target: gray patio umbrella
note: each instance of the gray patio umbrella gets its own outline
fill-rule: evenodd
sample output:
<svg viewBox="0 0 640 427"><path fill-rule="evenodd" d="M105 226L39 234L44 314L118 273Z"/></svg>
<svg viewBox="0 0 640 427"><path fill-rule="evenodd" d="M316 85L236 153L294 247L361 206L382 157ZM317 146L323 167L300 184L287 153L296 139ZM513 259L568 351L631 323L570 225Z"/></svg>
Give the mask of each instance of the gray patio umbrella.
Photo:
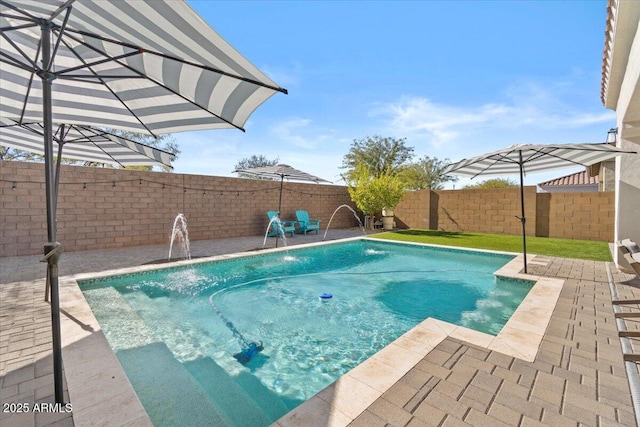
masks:
<svg viewBox="0 0 640 427"><path fill-rule="evenodd" d="M57 153L57 169L61 158L65 158L121 166L162 166L171 167L171 162L175 159L173 154L94 127L76 124L54 125L53 136L54 149ZM40 155L45 155L43 142L44 132L44 127L42 123L19 123L11 119L5 120L0 117L0 145L34 153Z"/></svg>
<svg viewBox="0 0 640 427"><path fill-rule="evenodd" d="M163 133L221 128L242 128L251 113L276 92L286 92L261 72L225 41L183 1L89 0L0 0L0 118L14 120L19 123L43 123L48 240L45 250L51 289L55 398L57 403L63 403L62 371L58 284L58 263L62 245L56 241L55 183L53 159L53 123L86 124L98 127L116 128L156 135Z"/></svg>
<svg viewBox="0 0 640 427"><path fill-rule="evenodd" d="M233 173L252 175L260 177L265 177L275 179L280 178L280 185L278 209L278 217L280 216L282 197L284 179L299 181L317 182L315 183L325 182L329 183L331 182L294 168L285 164L278 164L276 165L234 170ZM278 244L278 237L276 234L276 248Z"/></svg>
<svg viewBox="0 0 640 427"><path fill-rule="evenodd" d="M454 163L447 166L442 173L446 175L454 175L474 178L481 175L488 176L498 176L520 174L521 217L517 217L522 223L522 230L524 261L524 272L527 273L527 265L524 190L523 178L525 174L565 168L573 166L587 166L611 159L622 154L632 154L636 152L619 149L609 143L598 143L594 144L561 144L539 145L524 144L514 145L507 148Z"/></svg>
<svg viewBox="0 0 640 427"><path fill-rule="evenodd" d="M54 176L55 182L54 187L58 188L61 160L65 158L122 166L165 166L171 168L171 162L175 159L173 154L105 131L87 126L86 125L56 125L53 134L54 149L57 145L56 166ZM0 145L34 153L40 155L44 155L43 139L44 135L44 126L40 123L24 123L20 124L10 119L6 120L0 118ZM45 294L45 301L49 300L50 283L48 279ZM57 209L57 197L54 197L54 209ZM63 147L67 148L63 154Z"/></svg>
<svg viewBox="0 0 640 427"><path fill-rule="evenodd" d="M299 170L285 164L277 164L277 165L234 170L233 173L252 175L260 177L266 177L275 179L280 178L280 188L278 210L278 215L280 214L282 198L283 183L285 178L289 180L314 182L316 183L325 182L329 183L331 182L318 177Z"/></svg>

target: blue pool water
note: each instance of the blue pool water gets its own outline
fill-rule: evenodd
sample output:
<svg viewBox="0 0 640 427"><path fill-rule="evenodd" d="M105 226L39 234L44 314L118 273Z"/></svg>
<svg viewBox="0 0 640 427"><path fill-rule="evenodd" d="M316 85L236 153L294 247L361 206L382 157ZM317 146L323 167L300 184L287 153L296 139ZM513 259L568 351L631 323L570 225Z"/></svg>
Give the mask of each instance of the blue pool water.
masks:
<svg viewBox="0 0 640 427"><path fill-rule="evenodd" d="M511 256L365 240L360 240L149 272L81 282L80 287L155 426L267 426L426 318L431 317L496 335L529 291L531 284L495 278L492 273L511 260ZM243 347L234 330L251 342L263 343L264 349L243 366L233 356ZM322 293L333 294L331 299L321 300Z"/></svg>

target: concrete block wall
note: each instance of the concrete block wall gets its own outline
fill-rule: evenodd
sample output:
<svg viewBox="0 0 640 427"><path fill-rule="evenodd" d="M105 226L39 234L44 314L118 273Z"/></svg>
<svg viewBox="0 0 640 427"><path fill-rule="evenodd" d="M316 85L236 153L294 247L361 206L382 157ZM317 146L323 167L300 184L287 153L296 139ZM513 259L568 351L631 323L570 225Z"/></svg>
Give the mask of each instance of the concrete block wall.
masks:
<svg viewBox="0 0 640 427"><path fill-rule="evenodd" d="M277 210L280 182L223 177L70 166L62 166L58 202L58 240L64 244L66 251L124 247L168 243L173 222L178 213L184 213L188 220L190 239L195 240L264 235L268 222L266 211ZM521 231L519 188L502 189L421 191L408 192L395 211L397 227L520 235ZM43 164L0 161L0 256L40 254L47 239L46 224L44 169ZM525 200L528 235L606 241L612 241L614 222L614 192L582 193L536 193L535 187L525 187ZM320 218L324 229L336 208L344 203L354 208L346 187L340 186L284 182L281 218L294 219L297 208L307 210L313 218ZM330 228L357 227L358 223L349 209L340 209Z"/></svg>
<svg viewBox="0 0 640 427"><path fill-rule="evenodd" d="M548 237L569 238L588 240L613 241L614 237L614 227L615 215L614 204L615 192L583 192L581 193L541 193L537 195L543 209L539 209L537 214L539 227L537 236Z"/></svg>
<svg viewBox="0 0 640 427"><path fill-rule="evenodd" d="M415 192L401 202L395 212L402 222L413 228L426 228L447 231L467 231L500 234L521 234L521 223L516 217L521 216L519 188L507 189L481 189L432 191L426 190ZM536 196L535 187L526 187L525 192L525 211L527 219L527 235L534 235L536 227ZM428 221L428 226L423 225ZM420 210L420 214L415 213Z"/></svg>
<svg viewBox="0 0 640 427"><path fill-rule="evenodd" d="M223 177L70 166L63 165L61 169L57 219L58 241L62 242L66 251L76 251L169 243L171 228L177 213L184 213L187 218L191 241L219 238L264 235L268 222L266 211L277 210L280 182ZM0 256L40 254L47 239L44 170L43 164L0 161ZM353 206L346 187L284 181L281 215L282 219L295 218L296 209L306 209L312 218L320 218L323 230L335 209L342 204ZM331 228L357 227L358 223L350 211L341 208L333 220Z"/></svg>
<svg viewBox="0 0 640 427"><path fill-rule="evenodd" d="M436 229L446 231L481 232L517 235L521 235L521 224L517 217L521 215L519 188L501 189L450 190L436 191L425 190L407 193L395 211L398 223L410 228ZM527 235L535 236L605 241L613 241L615 211L614 192L557 193L536 193L535 187L525 187L525 210Z"/></svg>

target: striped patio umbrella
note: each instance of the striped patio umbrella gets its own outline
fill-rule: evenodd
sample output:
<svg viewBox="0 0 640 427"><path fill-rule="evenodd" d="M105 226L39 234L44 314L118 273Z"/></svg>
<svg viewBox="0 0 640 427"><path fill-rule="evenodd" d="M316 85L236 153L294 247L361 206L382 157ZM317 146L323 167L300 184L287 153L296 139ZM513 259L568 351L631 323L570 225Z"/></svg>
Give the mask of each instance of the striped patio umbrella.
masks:
<svg viewBox="0 0 640 427"><path fill-rule="evenodd" d="M317 183L324 182L330 183L331 182L294 168L285 164L278 164L276 165L234 170L233 173L237 173L241 175L251 175L263 178L268 178L275 179L280 178L279 202L277 212L279 218L280 216L282 199L283 185L285 178L289 180L313 182ZM278 245L278 234L276 234L276 248Z"/></svg>
<svg viewBox="0 0 640 427"><path fill-rule="evenodd" d="M162 166L171 167L171 162L175 159L173 154L100 129L84 125L73 124L67 125L54 125L53 138L54 149L57 153L57 168L61 158L65 158L121 166ZM6 120L0 119L0 146L5 146L41 155L45 155L43 146L44 128L43 123L24 123L20 124L10 119Z"/></svg>
<svg viewBox="0 0 640 427"><path fill-rule="evenodd" d="M241 129L252 112L276 92L286 92L254 66L222 38L183 0L0 0L0 118L13 120L19 123L43 123L48 241L45 248L51 291L55 396L56 403L63 403L61 342L59 323L58 262L62 249L56 238L56 196L53 142L54 123L91 125L100 128L118 128L156 136L163 133L223 128Z"/></svg>
<svg viewBox="0 0 640 427"><path fill-rule="evenodd" d="M447 166L443 171L443 175L454 175L474 178L478 176L499 176L520 174L521 217L517 217L521 221L522 227L524 262L524 272L527 273L527 267L526 248L524 190L523 178L526 173L533 173L565 168L575 166L588 166L611 159L622 154L636 154L632 151L622 150L608 143L598 143L594 144L560 144L540 145L524 144L514 145L507 148L454 163Z"/></svg>
<svg viewBox="0 0 640 427"><path fill-rule="evenodd" d="M248 175L253 175L259 177L265 177L275 179L280 178L280 189L278 211L278 215L280 215L282 196L283 184L285 177L287 180L304 181L313 182L317 183L324 182L330 183L331 182L294 168L285 164L278 164L276 165L234 170L233 173Z"/></svg>

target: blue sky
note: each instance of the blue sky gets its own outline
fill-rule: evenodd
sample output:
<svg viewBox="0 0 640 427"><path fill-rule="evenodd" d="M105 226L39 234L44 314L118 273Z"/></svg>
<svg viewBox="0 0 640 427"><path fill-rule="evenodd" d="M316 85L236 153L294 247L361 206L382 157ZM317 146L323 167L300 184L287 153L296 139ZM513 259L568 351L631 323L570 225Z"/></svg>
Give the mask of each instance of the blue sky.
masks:
<svg viewBox="0 0 640 427"><path fill-rule="evenodd" d="M253 113L246 125L246 133L234 129L174 134L182 152L174 166L177 173L229 176L239 159L262 154L339 184L342 159L353 140L375 135L403 138L415 149L416 158L425 155L455 161L520 143L573 143L604 142L608 130L615 125L615 114L602 106L600 99L601 68L606 14L606 0L572 1L306 1L189 1L192 7L225 39L264 72L290 93L275 95ZM530 175L524 179L528 186L576 171L571 169Z"/></svg>

